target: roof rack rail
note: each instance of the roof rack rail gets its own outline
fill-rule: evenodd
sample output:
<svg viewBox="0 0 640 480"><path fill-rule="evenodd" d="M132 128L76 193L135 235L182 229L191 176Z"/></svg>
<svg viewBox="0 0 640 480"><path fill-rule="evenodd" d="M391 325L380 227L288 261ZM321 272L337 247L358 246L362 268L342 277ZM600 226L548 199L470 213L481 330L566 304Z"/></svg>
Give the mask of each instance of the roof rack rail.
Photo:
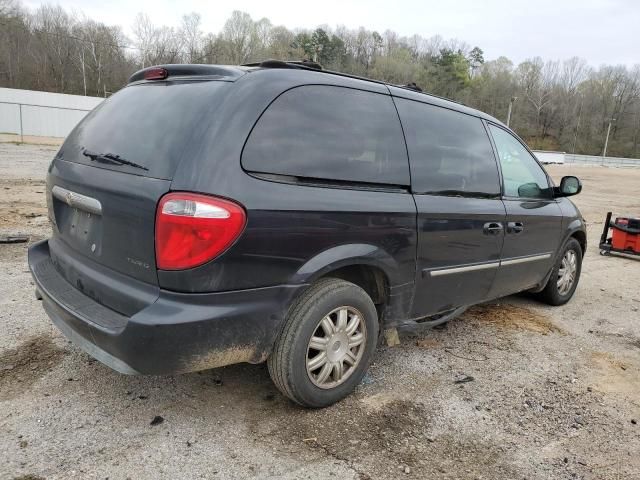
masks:
<svg viewBox="0 0 640 480"><path fill-rule="evenodd" d="M286 61L270 59L261 62L249 63L241 65L243 66L250 67L273 68L299 68L317 70L322 70L322 67L319 63L304 59L300 61Z"/></svg>
<svg viewBox="0 0 640 480"><path fill-rule="evenodd" d="M467 105L461 101L456 100L446 97L429 92L425 91L414 82L411 82L405 85L390 85L395 87L420 93L433 97L444 100L461 105L466 107Z"/></svg>
<svg viewBox="0 0 640 480"><path fill-rule="evenodd" d="M423 92L423 89L418 86L415 82L411 82L407 84L402 86L402 88L410 89L421 93Z"/></svg>
<svg viewBox="0 0 640 480"><path fill-rule="evenodd" d="M405 89L458 104L463 106L467 106L462 102L445 97L426 92L413 81L405 85L396 85L386 82L365 77L332 70L323 70L320 64L305 59L300 61L265 60L261 62L247 63L240 66L248 67L300 69L318 71L323 73L345 77Z"/></svg>

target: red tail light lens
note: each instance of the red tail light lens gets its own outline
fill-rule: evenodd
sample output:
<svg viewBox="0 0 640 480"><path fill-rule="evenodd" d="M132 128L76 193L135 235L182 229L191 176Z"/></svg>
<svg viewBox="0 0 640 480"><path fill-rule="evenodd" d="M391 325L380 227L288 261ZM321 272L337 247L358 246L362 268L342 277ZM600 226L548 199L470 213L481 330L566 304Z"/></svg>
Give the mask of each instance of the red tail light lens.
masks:
<svg viewBox="0 0 640 480"><path fill-rule="evenodd" d="M176 192L165 195L160 201L157 209L155 231L156 260L157 268L164 270L178 270L191 268L207 262L219 255L231 245L243 231L246 221L245 211L240 205L225 199L196 194Z"/></svg>

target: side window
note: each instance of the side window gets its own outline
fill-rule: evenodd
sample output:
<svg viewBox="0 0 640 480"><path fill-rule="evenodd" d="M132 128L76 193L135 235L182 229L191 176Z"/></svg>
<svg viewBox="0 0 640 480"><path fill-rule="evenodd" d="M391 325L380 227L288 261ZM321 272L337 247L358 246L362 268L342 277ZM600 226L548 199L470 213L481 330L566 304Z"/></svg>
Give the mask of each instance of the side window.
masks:
<svg viewBox="0 0 640 480"><path fill-rule="evenodd" d="M543 170L533 157L515 137L501 128L490 124L490 130L494 139L499 156L502 171L504 187L504 195L508 197L535 198L551 198L551 192L547 178Z"/></svg>
<svg viewBox="0 0 640 480"><path fill-rule="evenodd" d="M415 193L424 193L448 195L461 195L473 197L495 197L500 195L500 186L497 164L489 138L482 122L479 118L439 107L414 101L395 98L407 142L412 174L412 187Z"/></svg>
<svg viewBox="0 0 640 480"><path fill-rule="evenodd" d="M322 179L400 185L409 185L409 167L400 123L390 96L341 87L310 85L295 88L284 93L273 102L258 121L248 139L242 155L242 166L249 171Z"/></svg>

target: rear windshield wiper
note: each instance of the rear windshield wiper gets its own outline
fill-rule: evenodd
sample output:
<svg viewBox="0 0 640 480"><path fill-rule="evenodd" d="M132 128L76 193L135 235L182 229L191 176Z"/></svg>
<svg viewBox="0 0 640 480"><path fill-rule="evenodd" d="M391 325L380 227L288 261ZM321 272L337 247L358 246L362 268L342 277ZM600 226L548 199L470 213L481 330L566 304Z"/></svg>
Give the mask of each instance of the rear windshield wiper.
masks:
<svg viewBox="0 0 640 480"><path fill-rule="evenodd" d="M98 153L87 150L84 150L82 154L87 157L94 161L116 165L125 165L141 169L148 171L149 169L137 163L127 160L123 158L118 155L110 153Z"/></svg>

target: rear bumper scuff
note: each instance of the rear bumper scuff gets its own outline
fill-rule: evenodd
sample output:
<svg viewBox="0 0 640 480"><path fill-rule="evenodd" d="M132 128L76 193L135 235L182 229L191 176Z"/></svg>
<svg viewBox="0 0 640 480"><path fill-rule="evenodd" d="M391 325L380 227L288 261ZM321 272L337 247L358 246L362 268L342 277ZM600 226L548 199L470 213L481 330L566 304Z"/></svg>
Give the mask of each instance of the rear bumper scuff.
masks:
<svg viewBox="0 0 640 480"><path fill-rule="evenodd" d="M170 374L201 370L242 362L258 363L267 360L289 304L298 291L306 285L287 285L226 292L190 294L161 290L156 301L129 317L109 309L74 288L61 275L57 275L49 251L48 240L30 246L29 253L29 266L47 314L65 336L96 359L119 372L127 374Z"/></svg>

